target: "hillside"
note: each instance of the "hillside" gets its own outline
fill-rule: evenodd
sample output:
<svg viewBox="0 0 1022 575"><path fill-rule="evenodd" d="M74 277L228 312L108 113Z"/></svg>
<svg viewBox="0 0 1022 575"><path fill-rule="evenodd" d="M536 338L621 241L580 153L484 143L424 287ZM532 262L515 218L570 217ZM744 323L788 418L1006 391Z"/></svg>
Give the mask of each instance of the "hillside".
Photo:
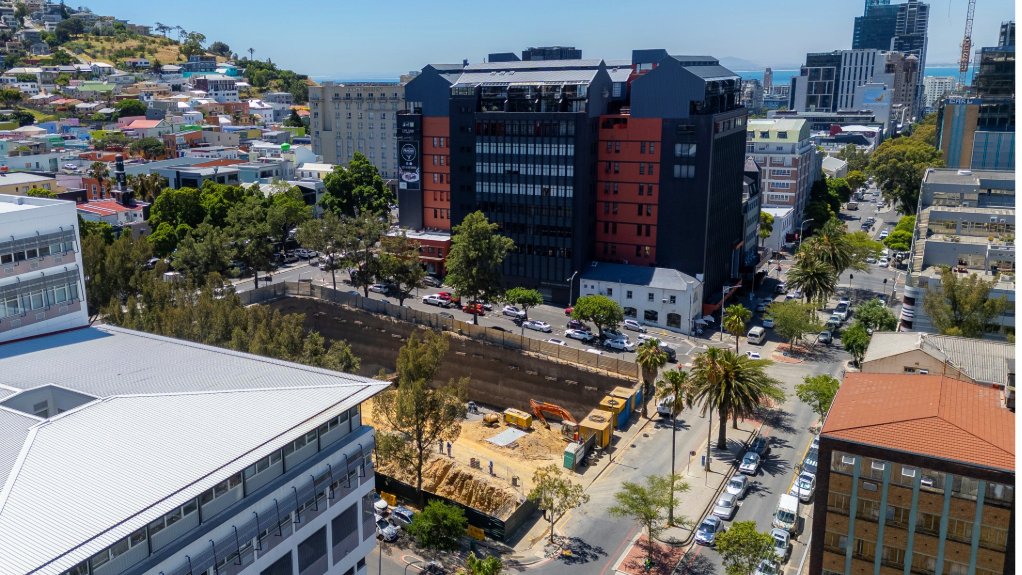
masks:
<svg viewBox="0 0 1022 575"><path fill-rule="evenodd" d="M180 53L181 44L171 39L157 36L126 35L102 36L86 34L76 37L61 46L78 59L89 61L105 61L113 64L125 58L139 57L163 64L182 63L188 59ZM223 57L217 57L218 61L225 61Z"/></svg>

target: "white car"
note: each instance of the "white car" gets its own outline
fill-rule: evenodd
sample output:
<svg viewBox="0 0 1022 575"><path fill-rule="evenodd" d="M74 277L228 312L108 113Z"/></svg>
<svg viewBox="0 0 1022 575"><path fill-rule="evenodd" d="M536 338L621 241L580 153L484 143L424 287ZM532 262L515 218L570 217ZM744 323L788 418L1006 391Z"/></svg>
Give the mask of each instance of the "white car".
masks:
<svg viewBox="0 0 1022 575"><path fill-rule="evenodd" d="M548 333L552 331L552 327L547 323L542 321L536 320L529 320L522 323L522 327L529 329L543 332Z"/></svg>
<svg viewBox="0 0 1022 575"><path fill-rule="evenodd" d="M756 453L751 452L747 452L744 456L739 467L739 472L746 475L755 475L758 471L760 466L761 460L760 456Z"/></svg>
<svg viewBox="0 0 1022 575"><path fill-rule="evenodd" d="M712 511L713 515L725 520L731 520L738 508L737 497L735 494L725 493L720 495Z"/></svg>
<svg viewBox="0 0 1022 575"><path fill-rule="evenodd" d="M880 233L879 239L881 240L885 239L890 235L890 231L886 229Z"/></svg>
<svg viewBox="0 0 1022 575"><path fill-rule="evenodd" d="M505 305L502 310L503 315L515 318L526 318L526 313L518 308L510 305Z"/></svg>
<svg viewBox="0 0 1022 575"><path fill-rule="evenodd" d="M889 263L889 259L885 257L881 257L876 264L880 267L888 267Z"/></svg>
<svg viewBox="0 0 1022 575"><path fill-rule="evenodd" d="M565 336L569 338L578 340L583 342L587 342L591 341L594 337L592 333L586 331L575 329L567 329L564 333Z"/></svg>
<svg viewBox="0 0 1022 575"><path fill-rule="evenodd" d="M446 308L449 306L449 302L441 298L437 295L433 294L434 295L429 295L422 298L422 303L428 305L432 305Z"/></svg>
<svg viewBox="0 0 1022 575"><path fill-rule="evenodd" d="M815 476L807 472L803 472L797 477L789 491L790 495L797 497L804 503L808 502L812 499L815 489Z"/></svg>
<svg viewBox="0 0 1022 575"><path fill-rule="evenodd" d="M778 565L773 561L764 558L760 563L753 575L780 575L781 571Z"/></svg>
<svg viewBox="0 0 1022 575"><path fill-rule="evenodd" d="M726 493L734 495L740 499L744 498L748 491L750 483L748 478L744 475L736 475L730 479L725 489Z"/></svg>
<svg viewBox="0 0 1022 575"><path fill-rule="evenodd" d="M774 541L773 548L774 552L778 559L782 563L786 561L791 551L790 534L786 529L773 528L770 533Z"/></svg>
<svg viewBox="0 0 1022 575"><path fill-rule="evenodd" d="M775 324L773 317L769 316L764 316L762 320L762 326L765 328L773 328Z"/></svg>
<svg viewBox="0 0 1022 575"><path fill-rule="evenodd" d="M635 350L635 344L625 339L607 339L604 345L608 348L614 350L631 352Z"/></svg>
<svg viewBox="0 0 1022 575"><path fill-rule="evenodd" d="M564 341L560 339L554 338L550 338L546 340L544 340L548 343L555 345L563 346L567 346L568 344Z"/></svg>
<svg viewBox="0 0 1022 575"><path fill-rule="evenodd" d="M760 354L759 352L755 352L749 351L750 352L746 352L748 358L754 360L758 360L762 359Z"/></svg>
<svg viewBox="0 0 1022 575"><path fill-rule="evenodd" d="M623 327L626 329L643 333L647 331L638 321L630 319L625 319L623 322Z"/></svg>
<svg viewBox="0 0 1022 575"><path fill-rule="evenodd" d="M378 515L376 515L375 520L377 537L387 542L392 542L397 540L399 536L399 529Z"/></svg>
<svg viewBox="0 0 1022 575"><path fill-rule="evenodd" d="M604 339L627 339L627 336L619 331L612 329L606 329L602 332Z"/></svg>
<svg viewBox="0 0 1022 575"><path fill-rule="evenodd" d="M866 259L866 263L869 264L876 264L878 260L876 258L872 257L867 257Z"/></svg>
<svg viewBox="0 0 1022 575"><path fill-rule="evenodd" d="M373 284L369 287L369 291L376 293L385 294L389 292L388 287L382 284Z"/></svg>

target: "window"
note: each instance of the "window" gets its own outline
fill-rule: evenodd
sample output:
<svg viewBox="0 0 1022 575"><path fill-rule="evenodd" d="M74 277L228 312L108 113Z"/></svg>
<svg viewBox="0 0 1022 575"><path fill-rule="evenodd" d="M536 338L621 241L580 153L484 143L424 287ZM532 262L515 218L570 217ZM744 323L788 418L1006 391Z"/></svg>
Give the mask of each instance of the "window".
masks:
<svg viewBox="0 0 1022 575"><path fill-rule="evenodd" d="M651 292L647 294L647 301L649 302L653 302L654 300L654 293Z"/></svg>
<svg viewBox="0 0 1022 575"><path fill-rule="evenodd" d="M650 142L649 145L649 153L651 154L655 154L655 142Z"/></svg>
<svg viewBox="0 0 1022 575"><path fill-rule="evenodd" d="M633 296L633 292L631 290L627 290L626 293L626 299L632 299Z"/></svg>
<svg viewBox="0 0 1022 575"><path fill-rule="evenodd" d="M646 172L644 163L640 163L639 166L639 174L641 175L645 175Z"/></svg>
<svg viewBox="0 0 1022 575"><path fill-rule="evenodd" d="M669 299L669 303L673 305L676 304L676 296L672 295L667 299Z"/></svg>
<svg viewBox="0 0 1022 575"><path fill-rule="evenodd" d="M644 142L640 142L640 153L645 154L646 152L646 142L642 141Z"/></svg>
<svg viewBox="0 0 1022 575"><path fill-rule="evenodd" d="M644 320L648 322L658 323L658 312L654 310L644 310Z"/></svg>
<svg viewBox="0 0 1022 575"><path fill-rule="evenodd" d="M613 288L609 288L608 286L607 291L607 296L612 296L613 294Z"/></svg>

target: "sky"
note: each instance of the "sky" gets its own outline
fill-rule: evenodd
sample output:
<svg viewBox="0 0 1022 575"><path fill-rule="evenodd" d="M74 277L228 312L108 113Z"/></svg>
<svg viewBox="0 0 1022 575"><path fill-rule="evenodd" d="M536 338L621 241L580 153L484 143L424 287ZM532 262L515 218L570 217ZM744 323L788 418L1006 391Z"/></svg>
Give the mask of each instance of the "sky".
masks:
<svg viewBox="0 0 1022 575"><path fill-rule="evenodd" d="M412 1L307 0L299 3L276 0L192 0L125 2L121 0L70 0L69 5L83 4L98 14L112 15L140 24L164 23L203 33L209 42L221 40L241 55L253 47L255 59L270 59L277 65L319 79L396 79L399 75L431 63L482 62L489 52L520 52L529 46L576 46L587 58L628 59L635 48L664 48L674 54L705 54L720 58L740 58L762 66L797 69L806 53L850 48L854 17L863 14L863 0L671 0L592 0L588 3L521 0L507 3L466 0ZM931 0L927 65L957 63L964 26L967 0ZM999 23L1015 18L1014 0L978 0L973 28L973 47L996 45Z"/></svg>

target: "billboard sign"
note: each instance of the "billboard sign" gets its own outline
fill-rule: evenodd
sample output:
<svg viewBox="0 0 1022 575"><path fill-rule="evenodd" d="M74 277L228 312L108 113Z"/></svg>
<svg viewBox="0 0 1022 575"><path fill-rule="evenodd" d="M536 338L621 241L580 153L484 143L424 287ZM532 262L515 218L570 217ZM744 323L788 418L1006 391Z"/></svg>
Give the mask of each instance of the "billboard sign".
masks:
<svg viewBox="0 0 1022 575"><path fill-rule="evenodd" d="M413 114L403 114L399 116L398 141L398 164L400 175L399 189L414 190L420 189L421 175L421 116Z"/></svg>

